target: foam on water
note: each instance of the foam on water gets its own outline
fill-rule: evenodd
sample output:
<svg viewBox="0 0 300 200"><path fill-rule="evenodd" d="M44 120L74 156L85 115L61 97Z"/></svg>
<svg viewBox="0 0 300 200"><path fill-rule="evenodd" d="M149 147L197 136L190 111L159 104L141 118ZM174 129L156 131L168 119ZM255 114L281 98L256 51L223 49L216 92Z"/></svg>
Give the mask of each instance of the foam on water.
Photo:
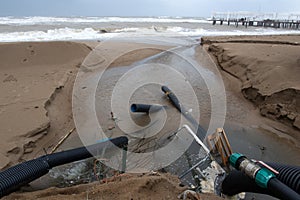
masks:
<svg viewBox="0 0 300 200"><path fill-rule="evenodd" d="M280 31L259 29L250 32L237 30L233 31L229 31L207 30L201 28L197 29L190 29L179 27L169 27L169 28L157 31L151 28L131 28L117 29L109 33L102 33L99 31L92 28L77 29L69 28L52 29L45 31L37 31L15 32L0 33L0 42L7 42L30 41L45 41L68 40L105 40L114 37L125 37L127 33L133 35L137 37L142 36L154 36L160 34L160 33L170 37L183 36L191 37L212 36L241 35L265 35L288 34L299 34L299 31Z"/></svg>
<svg viewBox="0 0 300 200"><path fill-rule="evenodd" d="M254 28L252 27L247 29L243 27L238 28L226 26L216 26L208 25L209 21L198 18L166 17L141 17L137 18L121 17L0 17L0 42L38 41L76 40L105 40L114 37L147 37L161 35L172 37L178 37L182 36L195 38L199 38L203 36L215 36L238 35L265 35L288 34L299 34L300 31L283 29L261 28ZM105 31L100 31L104 29Z"/></svg>
<svg viewBox="0 0 300 200"><path fill-rule="evenodd" d="M128 17L43 17L35 16L33 17L0 17L0 24L17 25L29 25L42 24L65 23L98 23L120 22L135 23L133 22L154 23L211 23L206 20L197 18L184 18L174 17L176 18L170 17L137 17L139 18L132 17L134 18Z"/></svg>
<svg viewBox="0 0 300 200"><path fill-rule="evenodd" d="M188 36L218 36L237 35L270 35L289 34L299 34L300 32L300 31L294 30L283 30L277 29L279 30L268 28L258 28L250 31L244 30L237 30L225 31L214 29L216 30L208 30L201 28L194 29L190 29L179 27L171 27L167 29L169 31L176 32L183 35Z"/></svg>
<svg viewBox="0 0 300 200"><path fill-rule="evenodd" d="M8 42L29 41L49 41L70 40L87 40L108 39L112 37L117 35L117 33L106 34L102 34L98 31L95 30L91 28L79 29L66 28L62 28L60 29L53 29L45 31L34 31L20 32L0 33L0 42Z"/></svg>

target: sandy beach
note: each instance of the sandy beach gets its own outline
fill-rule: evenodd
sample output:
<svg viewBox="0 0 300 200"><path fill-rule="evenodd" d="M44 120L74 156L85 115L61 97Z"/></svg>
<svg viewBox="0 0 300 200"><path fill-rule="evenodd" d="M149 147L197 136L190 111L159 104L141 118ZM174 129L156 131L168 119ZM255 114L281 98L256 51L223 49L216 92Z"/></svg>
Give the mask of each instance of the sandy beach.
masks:
<svg viewBox="0 0 300 200"><path fill-rule="evenodd" d="M252 149L251 155L258 156L263 159L285 162L292 164L300 164L300 84L299 76L300 72L300 35L287 35L285 36L247 36L205 37L201 39L202 44L195 47L195 57L200 59L203 55L213 60L220 70L225 85L227 100L227 109L225 127L229 130L229 139L232 138L233 148L237 150L246 143L238 142L249 137L254 141L241 151ZM26 160L32 159L50 152L62 137L75 128L72 111L72 92L75 79L79 68L86 57L100 42L34 42L0 43L0 90L1 94L0 101L0 170ZM179 180L167 174L144 175L142 176L129 174L110 182L102 184L98 182L67 188L58 189L53 187L44 191L40 191L29 193L15 193L3 199L64 199L72 197L74 199L153 199L175 199L185 188L179 187ZM137 47L145 49L141 51L131 51L109 65L116 68L129 65L136 62L157 54L172 47L138 43L129 43L121 48L130 48ZM75 129L72 134L57 151L61 151L70 148L81 146L82 144ZM109 108L105 105L100 110L105 112L102 123L110 130ZM242 137L237 139L241 129L246 133L259 132L260 135ZM200 199L216 199L216 197L203 195ZM267 146L266 154L261 153L262 145ZM113 48L121 52L120 46L114 44ZM117 135L121 133L117 128L111 135ZM276 153L276 146L282 146L280 152ZM289 152L291 157L285 157ZM200 118L203 123L207 120ZM203 50L208 51L204 55ZM118 193L113 192L118 189Z"/></svg>

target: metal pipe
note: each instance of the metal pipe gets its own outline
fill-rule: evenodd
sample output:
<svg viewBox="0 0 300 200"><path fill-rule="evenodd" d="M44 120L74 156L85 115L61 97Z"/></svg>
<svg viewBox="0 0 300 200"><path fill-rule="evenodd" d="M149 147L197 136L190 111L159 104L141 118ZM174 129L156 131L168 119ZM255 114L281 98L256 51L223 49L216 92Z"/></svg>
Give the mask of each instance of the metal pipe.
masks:
<svg viewBox="0 0 300 200"><path fill-rule="evenodd" d="M184 124L178 131L183 130L181 129L186 129L190 135L192 135L197 143L207 152L208 155L210 152L209 150L205 145L193 131L188 125Z"/></svg>
<svg viewBox="0 0 300 200"><path fill-rule="evenodd" d="M177 133L182 130L185 129L187 130L190 135L192 135L196 142L204 149L207 154L204 159L200 160L199 162L194 165L189 169L179 176L179 179L183 178L185 176L197 167L206 161L210 156L210 152L209 150L205 145L197 136L193 131L188 125L184 124L180 129L178 129ZM201 176L203 176L205 178L203 174L202 175L200 171Z"/></svg>
<svg viewBox="0 0 300 200"><path fill-rule="evenodd" d="M180 179L184 177L194 169L198 166L205 162L208 157L209 159L209 156L207 156L194 165L189 169L181 174L178 178Z"/></svg>

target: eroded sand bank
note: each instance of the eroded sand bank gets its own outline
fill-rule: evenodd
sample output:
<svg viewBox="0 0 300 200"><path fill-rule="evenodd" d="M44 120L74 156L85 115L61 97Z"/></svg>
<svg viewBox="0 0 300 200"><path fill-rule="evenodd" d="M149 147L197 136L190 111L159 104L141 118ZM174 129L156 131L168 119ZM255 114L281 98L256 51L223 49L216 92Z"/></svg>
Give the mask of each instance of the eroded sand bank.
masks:
<svg viewBox="0 0 300 200"><path fill-rule="evenodd" d="M300 81L299 77L300 71L300 36L290 36L278 36L226 37L202 38L202 43L209 45L208 49L215 57L218 64L223 70L241 81L241 91L245 97L251 101L259 108L261 115L281 122L300 131ZM289 133L298 140L300 139L300 134Z"/></svg>

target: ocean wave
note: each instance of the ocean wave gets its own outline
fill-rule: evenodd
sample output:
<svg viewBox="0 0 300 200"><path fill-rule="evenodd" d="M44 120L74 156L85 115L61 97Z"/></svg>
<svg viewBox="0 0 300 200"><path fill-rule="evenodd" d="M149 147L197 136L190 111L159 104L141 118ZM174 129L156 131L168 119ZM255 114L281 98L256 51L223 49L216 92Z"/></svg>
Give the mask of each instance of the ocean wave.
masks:
<svg viewBox="0 0 300 200"><path fill-rule="evenodd" d="M135 23L133 22L150 23L210 23L210 22L204 19L193 18L165 17L139 17L135 18L127 17L46 17L34 16L32 17L0 17L0 24L3 25L25 25L48 24L71 23L101 23L118 22Z"/></svg>
<svg viewBox="0 0 300 200"><path fill-rule="evenodd" d="M161 36L174 37L188 37L199 38L203 36L215 36L238 35L266 35L289 34L299 34L299 31L294 30L285 30L265 29L261 28L255 29L251 31L243 30L237 30L225 31L200 28L195 28L195 29L179 27L178 26L172 27L163 27L151 26L153 27L135 28L128 27L126 28L109 30L108 32L104 32L100 29L88 28L79 29L71 28L66 27L66 28L51 29L46 31L36 31L14 32L10 32L0 33L0 42L8 42L31 41L48 41L71 40L106 40L115 37L125 38L126 37L138 38L149 37Z"/></svg>
<svg viewBox="0 0 300 200"><path fill-rule="evenodd" d="M167 31L175 32L186 36L227 36L233 35L231 36L240 35L272 35L291 34L299 34L299 31L295 30L277 30L269 28L259 28L250 30L244 29L246 30L233 30L229 31L208 29L199 28L193 29L178 27L174 26L176 27L171 27L167 28Z"/></svg>
<svg viewBox="0 0 300 200"><path fill-rule="evenodd" d="M102 39L106 39L112 37L117 34L104 34L99 31L96 30L91 28L79 29L66 28L62 28L60 29L53 29L45 31L34 31L20 32L0 33L0 41L3 42L9 42L30 41L49 41L70 40L85 40Z"/></svg>

